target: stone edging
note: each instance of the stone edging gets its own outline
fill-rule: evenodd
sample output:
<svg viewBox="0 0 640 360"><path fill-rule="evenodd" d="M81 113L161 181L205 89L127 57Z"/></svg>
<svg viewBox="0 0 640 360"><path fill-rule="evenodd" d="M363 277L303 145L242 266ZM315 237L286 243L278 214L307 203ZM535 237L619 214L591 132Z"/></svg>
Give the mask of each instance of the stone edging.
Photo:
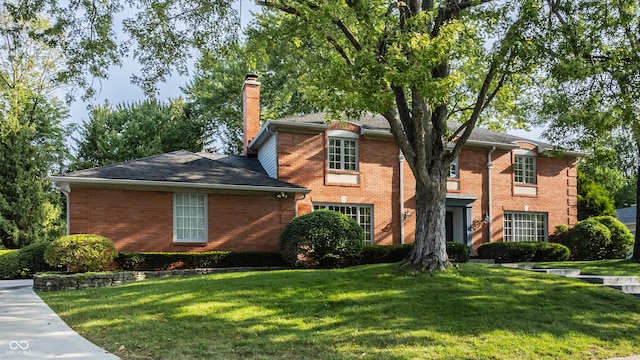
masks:
<svg viewBox="0 0 640 360"><path fill-rule="evenodd" d="M179 270L143 271L123 271L106 273L88 274L51 274L41 275L35 274L33 277L34 282L33 289L36 291L52 291L107 287L121 285L135 282L147 279L156 278L179 276L201 275L219 273L257 271L279 270L283 267L237 267L233 268L202 268Z"/></svg>

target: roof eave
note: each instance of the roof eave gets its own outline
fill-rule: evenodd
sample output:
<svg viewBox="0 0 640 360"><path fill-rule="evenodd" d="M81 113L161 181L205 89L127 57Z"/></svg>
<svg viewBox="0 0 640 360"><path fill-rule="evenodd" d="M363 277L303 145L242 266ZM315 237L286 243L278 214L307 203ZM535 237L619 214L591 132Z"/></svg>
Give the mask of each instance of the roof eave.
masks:
<svg viewBox="0 0 640 360"><path fill-rule="evenodd" d="M269 136L272 135L274 130L279 129L285 130L289 129L294 130L307 130L304 132L319 133L329 128L329 124L307 123L302 123L283 120L268 120L262 127L259 132L250 142L248 146L252 149L256 149L260 147Z"/></svg>
<svg viewBox="0 0 640 360"><path fill-rule="evenodd" d="M89 178L57 176L51 176L50 179L54 182L60 184L108 185L129 186L171 187L174 188L193 188L215 190L240 191L267 192L303 193L303 195L312 191L306 188L294 188L288 187L266 186L240 185L222 184L194 183L163 181L119 179Z"/></svg>

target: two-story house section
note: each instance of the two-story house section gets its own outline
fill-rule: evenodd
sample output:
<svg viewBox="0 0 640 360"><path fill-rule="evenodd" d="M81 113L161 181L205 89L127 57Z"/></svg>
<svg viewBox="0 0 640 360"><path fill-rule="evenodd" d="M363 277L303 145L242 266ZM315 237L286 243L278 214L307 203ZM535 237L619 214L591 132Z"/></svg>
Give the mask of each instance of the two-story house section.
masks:
<svg viewBox="0 0 640 360"><path fill-rule="evenodd" d="M328 122L322 113L267 121L263 126L245 125L245 128L260 129L254 134L245 134L248 154L255 154L269 175L276 179L312 190L297 202L297 213L302 214L318 209L331 209L350 215L363 227L366 242L372 244L398 244L413 241L415 229L415 184L413 176L390 132L387 121L381 116L366 116L357 121ZM553 147L547 144L480 128L476 128L455 162L451 164L447 186L446 218L447 240L466 244L474 250L483 243L491 241L546 241L557 224L573 225L577 221L576 198L576 161L583 153L565 151L561 157L551 156ZM245 117L245 123L258 123L258 118ZM258 102L244 104L249 108L258 106ZM253 87L259 87L259 83L251 78Z"/></svg>
<svg viewBox="0 0 640 360"><path fill-rule="evenodd" d="M56 185L67 197L68 233L96 233L113 240L118 250L125 252L160 251L279 251L279 236L282 230L295 216L319 209L329 209L341 212L355 219L363 227L366 243L383 245L413 242L415 230L415 185L412 173L390 133L387 121L380 116L366 116L354 122L348 121L328 123L322 113L260 122L260 84L254 76L248 76L243 87L244 115L244 155L237 156L179 151L121 163L52 176ZM562 157L550 156L551 145L477 128L450 168L447 183L446 240L464 243L474 250L483 243L491 241L546 241L556 225L576 223L576 159L582 154L565 151Z"/></svg>

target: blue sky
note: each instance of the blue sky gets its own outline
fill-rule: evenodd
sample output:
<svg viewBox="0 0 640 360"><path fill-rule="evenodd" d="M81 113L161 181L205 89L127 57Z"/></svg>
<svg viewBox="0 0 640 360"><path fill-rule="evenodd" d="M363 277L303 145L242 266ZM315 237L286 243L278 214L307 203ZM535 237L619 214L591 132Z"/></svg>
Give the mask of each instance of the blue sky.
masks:
<svg viewBox="0 0 640 360"><path fill-rule="evenodd" d="M119 104L124 102L129 103L145 100L145 96L140 88L130 83L130 76L137 71L140 67L133 59L128 58L123 60L123 67L111 67L109 79L96 79L94 84L98 92L98 96L85 103L79 99L74 102L70 109L70 116L65 123L81 123L88 120L88 113L87 106L104 104L106 100L113 105ZM156 99L163 101L180 97L182 94L180 87L185 86L189 77L173 76L167 82L158 84L159 93ZM255 4L255 0L234 0L234 7L241 11L241 24L244 29L253 18L252 13L259 12L261 8ZM543 129L536 128L529 132L521 130L513 131L509 131L511 134L535 140L539 138Z"/></svg>

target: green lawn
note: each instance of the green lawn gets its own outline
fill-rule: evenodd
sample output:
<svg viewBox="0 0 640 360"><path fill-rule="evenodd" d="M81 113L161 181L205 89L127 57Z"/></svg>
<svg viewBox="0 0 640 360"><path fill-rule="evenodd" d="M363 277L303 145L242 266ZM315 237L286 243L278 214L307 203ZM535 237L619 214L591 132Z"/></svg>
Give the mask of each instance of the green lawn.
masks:
<svg viewBox="0 0 640 360"><path fill-rule="evenodd" d="M88 339L125 359L601 359L640 353L640 300L614 290L563 277L478 264L462 264L461 268L427 275L413 276L392 263L335 270L309 270L238 273L150 280L118 287L75 291L40 293L41 297L70 325Z"/></svg>
<svg viewBox="0 0 640 360"><path fill-rule="evenodd" d="M578 261L554 262L534 263L534 267L547 268L575 268L580 269L582 274L595 275L635 276L640 276L640 263L630 260L602 260L598 261Z"/></svg>

